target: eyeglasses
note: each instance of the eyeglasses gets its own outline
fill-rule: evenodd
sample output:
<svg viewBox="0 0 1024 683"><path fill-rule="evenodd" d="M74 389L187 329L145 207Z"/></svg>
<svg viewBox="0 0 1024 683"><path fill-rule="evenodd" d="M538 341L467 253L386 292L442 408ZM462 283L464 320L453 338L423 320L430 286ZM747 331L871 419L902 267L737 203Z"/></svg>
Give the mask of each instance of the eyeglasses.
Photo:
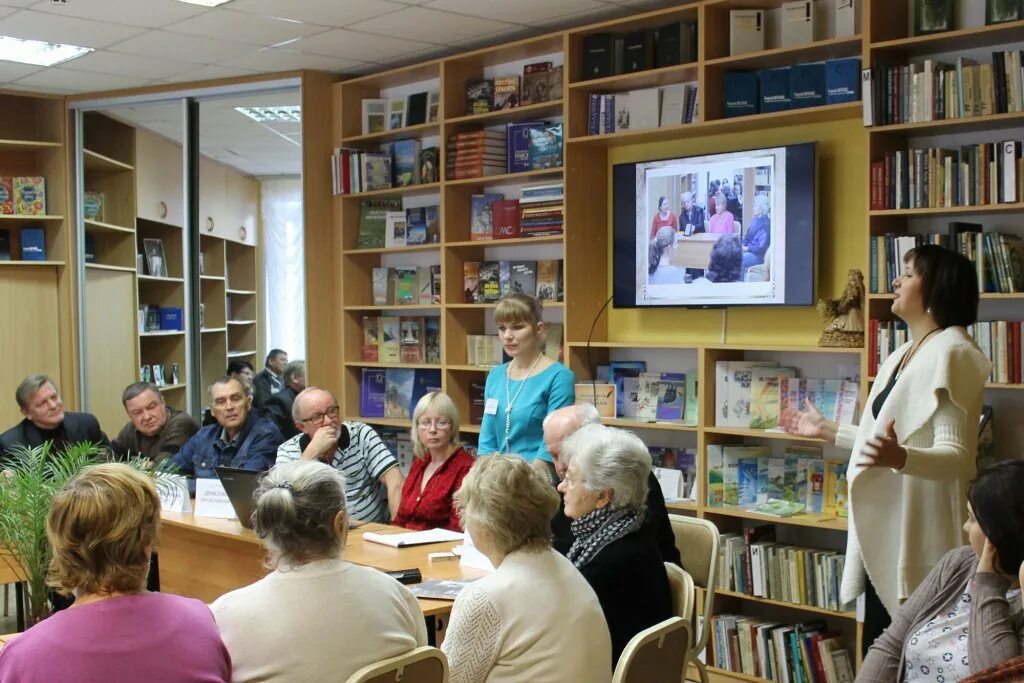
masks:
<svg viewBox="0 0 1024 683"><path fill-rule="evenodd" d="M421 419L417 422L417 426L422 429L430 429L432 426L441 431L447 430L451 428L452 424L450 420L441 418L443 419L430 420L428 419Z"/></svg>
<svg viewBox="0 0 1024 683"><path fill-rule="evenodd" d="M326 409L323 413L317 413L300 421L304 424L315 424L322 423L325 418L336 418L339 414L339 407L336 405L332 405Z"/></svg>

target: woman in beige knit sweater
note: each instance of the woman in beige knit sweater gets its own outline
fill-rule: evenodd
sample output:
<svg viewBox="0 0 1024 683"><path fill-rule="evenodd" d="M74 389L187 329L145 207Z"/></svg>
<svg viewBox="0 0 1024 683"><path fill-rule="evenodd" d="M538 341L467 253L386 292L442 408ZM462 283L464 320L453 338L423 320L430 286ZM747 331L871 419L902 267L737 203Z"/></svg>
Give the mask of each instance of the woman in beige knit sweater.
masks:
<svg viewBox="0 0 1024 683"><path fill-rule="evenodd" d="M969 492L969 516L964 528L970 545L950 551L897 612L891 625L872 646L857 678L858 683L942 683L962 680L972 673L1009 660L1024 652L1024 620L1018 576L1024 557L1024 497L1019 495L1024 488L1024 461L1017 460L1001 463L985 471L971 484Z"/></svg>
<svg viewBox="0 0 1024 683"><path fill-rule="evenodd" d="M786 413L781 421L788 432L820 438L852 450L849 470L850 504L846 561L840 590L843 603L865 595L863 646L866 650L890 623L890 618L949 550L963 545L962 527L966 520L965 495L967 484L974 476L978 420L985 380L992 367L964 328L976 322L979 297L974 266L966 257L936 245L923 245L906 253L903 272L894 282L892 313L906 324L912 340L896 349L880 367L858 427L838 425L825 419L810 402L804 411Z"/></svg>

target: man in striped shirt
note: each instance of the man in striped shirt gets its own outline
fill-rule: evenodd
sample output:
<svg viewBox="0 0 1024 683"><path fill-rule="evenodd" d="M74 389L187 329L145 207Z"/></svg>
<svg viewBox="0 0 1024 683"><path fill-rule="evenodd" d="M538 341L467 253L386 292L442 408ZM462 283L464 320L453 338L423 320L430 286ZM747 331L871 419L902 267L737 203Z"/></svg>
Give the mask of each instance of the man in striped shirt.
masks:
<svg viewBox="0 0 1024 683"><path fill-rule="evenodd" d="M311 386L298 394L293 404L292 415L299 434L281 444L277 452L276 464L300 459L319 460L337 468L345 477L348 512L354 520L388 523L396 514L400 501L404 478L399 469L398 462L373 429L365 423L340 421L337 401L329 391Z"/></svg>

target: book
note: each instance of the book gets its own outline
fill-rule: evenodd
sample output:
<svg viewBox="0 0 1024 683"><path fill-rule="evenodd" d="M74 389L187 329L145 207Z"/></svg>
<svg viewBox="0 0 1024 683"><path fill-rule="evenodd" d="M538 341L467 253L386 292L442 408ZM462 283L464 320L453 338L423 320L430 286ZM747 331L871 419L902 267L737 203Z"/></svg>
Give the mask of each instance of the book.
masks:
<svg viewBox="0 0 1024 683"><path fill-rule="evenodd" d="M825 514L830 514L840 517L847 517L849 495L848 488L848 481L846 476L848 463L844 461L825 460L824 500L822 510Z"/></svg>
<svg viewBox="0 0 1024 683"><path fill-rule="evenodd" d="M429 529L431 530L399 533L386 533L366 532L362 534L363 539L376 543L396 548L427 544L457 541L464 540L464 533L452 531L445 529Z"/></svg>
<svg viewBox="0 0 1024 683"><path fill-rule="evenodd" d="M29 216L46 215L46 200L45 179L40 176L15 176L13 180L14 198L14 214Z"/></svg>
<svg viewBox="0 0 1024 683"><path fill-rule="evenodd" d="M509 109L519 106L520 100L520 76L506 76L494 78L493 110Z"/></svg>
<svg viewBox="0 0 1024 683"><path fill-rule="evenodd" d="M392 187L392 163L390 154L365 152L360 155L363 191L374 191Z"/></svg>
<svg viewBox="0 0 1024 683"><path fill-rule="evenodd" d="M357 248L381 248L385 247L386 216L389 211L400 211L402 207L402 199L386 199L384 200L362 200L360 206L360 215L359 230L357 238Z"/></svg>
<svg viewBox="0 0 1024 683"><path fill-rule="evenodd" d="M529 133L529 150L530 170L549 168L557 168L562 166L562 122L538 128L530 128Z"/></svg>
<svg viewBox="0 0 1024 683"><path fill-rule="evenodd" d="M499 193L490 193L486 194L475 194L471 196L470 241L487 241L493 239L493 210L492 206L496 201L504 199L504 195Z"/></svg>
<svg viewBox="0 0 1024 683"><path fill-rule="evenodd" d="M361 104L362 122L362 130L363 135L383 132L387 130L388 118L388 99L367 98L362 100Z"/></svg>
<svg viewBox="0 0 1024 683"><path fill-rule="evenodd" d="M428 580L421 583L410 586L410 590L415 597L424 599L447 600L454 601L465 587L478 579L452 579L438 580Z"/></svg>
<svg viewBox="0 0 1024 683"><path fill-rule="evenodd" d="M795 368L754 367L751 371L751 396L749 429L774 429L778 427L780 396L780 378L785 377L795 377Z"/></svg>
<svg viewBox="0 0 1024 683"><path fill-rule="evenodd" d="M558 301L558 294L561 290L561 261L556 259L546 259L537 261L537 283L536 296L539 301Z"/></svg>
<svg viewBox="0 0 1024 683"><path fill-rule="evenodd" d="M986 0L986 9L985 22L988 25L1017 21L1024 18L1024 9L1021 5L1020 0Z"/></svg>
<svg viewBox="0 0 1024 683"><path fill-rule="evenodd" d="M105 220L104 204L105 194L101 192L90 191L86 190L83 196L83 215L84 219L102 222Z"/></svg>
<svg viewBox="0 0 1024 683"><path fill-rule="evenodd" d="M440 370L430 369L416 369L414 373L412 394L409 400L408 414L411 416L415 407L421 398L428 393L437 391L441 391L442 386Z"/></svg>
<svg viewBox="0 0 1024 683"><path fill-rule="evenodd" d="M419 92L408 95L407 100L405 126L411 126L420 125L427 122L428 92Z"/></svg>
<svg viewBox="0 0 1024 683"><path fill-rule="evenodd" d="M724 504L724 446L710 443L707 447L707 506L719 507Z"/></svg>
<svg viewBox="0 0 1024 683"><path fill-rule="evenodd" d="M385 396L386 390L385 371L380 369L363 368L360 387L360 417L385 417Z"/></svg>
<svg viewBox="0 0 1024 683"><path fill-rule="evenodd" d="M803 503L780 500L770 500L756 505L750 508L750 511L759 514L775 517L788 517L803 513L805 506Z"/></svg>
<svg viewBox="0 0 1024 683"><path fill-rule="evenodd" d="M26 261L46 261L46 245L44 228L40 227L22 227L19 232L21 251L21 260Z"/></svg>
<svg viewBox="0 0 1024 683"><path fill-rule="evenodd" d="M468 79L466 82L465 99L465 114L467 115L487 113L494 108L494 81L490 79Z"/></svg>
<svg viewBox="0 0 1024 683"><path fill-rule="evenodd" d="M426 184L438 182L439 178L438 155L438 147L428 147L421 150L419 154L419 183Z"/></svg>
<svg viewBox="0 0 1024 683"><path fill-rule="evenodd" d="M506 150L507 168L510 173L530 171L530 130L547 126L549 122L540 120L533 121L511 122L506 125Z"/></svg>
<svg viewBox="0 0 1024 683"><path fill-rule="evenodd" d="M815 11L813 0L792 0L781 5L781 47L793 47L804 44L814 42Z"/></svg>
<svg viewBox="0 0 1024 683"><path fill-rule="evenodd" d="M854 36L859 30L860 0L833 0L835 4L834 15L834 29L833 34L835 38L850 37Z"/></svg>
<svg viewBox="0 0 1024 683"><path fill-rule="evenodd" d="M553 361L564 362L563 348L564 344L564 327L562 323L548 322L544 334L544 341L541 348L542 352Z"/></svg>
<svg viewBox="0 0 1024 683"><path fill-rule="evenodd" d="M856 101L860 99L860 83L861 63L859 58L841 58L826 60L825 65L825 104L831 104Z"/></svg>
<svg viewBox="0 0 1024 683"><path fill-rule="evenodd" d="M385 216L385 240L384 247L389 248L406 246L407 242L406 233L406 213L400 211L388 211Z"/></svg>
<svg viewBox="0 0 1024 683"><path fill-rule="evenodd" d="M440 91L432 91L428 93L427 102L427 123L435 123L439 121L440 99Z"/></svg>
<svg viewBox="0 0 1024 683"><path fill-rule="evenodd" d="M467 261L463 263L463 277L464 303L478 303L479 299L479 286L480 262L476 261Z"/></svg>
<svg viewBox="0 0 1024 683"><path fill-rule="evenodd" d="M400 318L396 316L383 316L379 318L379 361L383 363L400 363Z"/></svg>
<svg viewBox="0 0 1024 683"><path fill-rule="evenodd" d="M478 425L482 423L485 405L485 383L481 381L471 381L469 387L469 423L472 425Z"/></svg>
<svg viewBox="0 0 1024 683"><path fill-rule="evenodd" d="M679 373L661 373L657 386L657 398L655 418L660 421L681 421L683 417L686 391L686 375Z"/></svg>
<svg viewBox="0 0 1024 683"><path fill-rule="evenodd" d="M9 229L4 228L0 228L0 261L11 261L11 233Z"/></svg>
<svg viewBox="0 0 1024 683"><path fill-rule="evenodd" d="M760 97L760 112L765 113L789 110L792 103L791 80L791 67L781 67L772 69L764 69L758 72Z"/></svg>
<svg viewBox="0 0 1024 683"><path fill-rule="evenodd" d="M606 77L614 75L615 58L614 49L614 36L610 33L595 33L584 36L582 42L582 79L587 80Z"/></svg>
<svg viewBox="0 0 1024 683"><path fill-rule="evenodd" d="M390 368L385 371L385 381L386 385L385 396L385 417L391 418L410 419L410 405L412 398L415 370L403 368Z"/></svg>
<svg viewBox="0 0 1024 683"><path fill-rule="evenodd" d="M554 65L549 61L528 64L524 66L521 84L521 105L537 104L548 101L551 97L548 87L548 74Z"/></svg>
<svg viewBox="0 0 1024 683"><path fill-rule="evenodd" d="M492 220L492 239L513 239L520 237L520 220L521 216L519 199L501 199L493 202L491 206Z"/></svg>
<svg viewBox="0 0 1024 683"><path fill-rule="evenodd" d="M915 36L947 31L954 29L954 0L913 0L913 24Z"/></svg>
<svg viewBox="0 0 1024 683"><path fill-rule="evenodd" d="M825 105L826 101L826 65L822 63L810 63L790 66L790 88L792 108L802 108Z"/></svg>
<svg viewBox="0 0 1024 683"><path fill-rule="evenodd" d="M427 240L426 207L410 209L405 209L406 233L406 245L416 245L425 244Z"/></svg>
<svg viewBox="0 0 1024 683"><path fill-rule="evenodd" d="M160 319L160 325L159 329L163 331L179 331L184 330L184 323L182 309L181 307L159 307Z"/></svg>
<svg viewBox="0 0 1024 683"><path fill-rule="evenodd" d="M632 73L653 68L654 46L654 33L650 30L639 30L628 33L623 36L623 53L621 73Z"/></svg>
<svg viewBox="0 0 1024 683"><path fill-rule="evenodd" d="M418 184L420 180L419 173L420 167L419 163L421 148L421 144L418 139L396 140L391 145L393 183L395 187L403 187Z"/></svg>
<svg viewBox="0 0 1024 683"><path fill-rule="evenodd" d="M536 262L532 261L510 261L509 266L510 274L509 293L513 293L524 294L528 296L532 296L536 290Z"/></svg>
<svg viewBox="0 0 1024 683"><path fill-rule="evenodd" d="M12 215L15 213L14 208L14 191L13 178L9 176L0 176L0 215Z"/></svg>
<svg viewBox="0 0 1024 683"><path fill-rule="evenodd" d="M361 327L362 334L361 357L361 361L372 362L379 362L380 358L379 351L380 338L379 325L380 320L379 316L363 316Z"/></svg>
<svg viewBox="0 0 1024 683"><path fill-rule="evenodd" d="M662 92L660 88L655 87L630 91L628 95L629 117L629 129L636 130L656 128L660 125L661 97Z"/></svg>
<svg viewBox="0 0 1024 683"><path fill-rule="evenodd" d="M760 109L759 80L757 72L746 72L730 71L725 74L723 84L724 112L726 117L744 116L758 113Z"/></svg>
<svg viewBox="0 0 1024 683"><path fill-rule="evenodd" d="M403 97L399 98L391 99L388 104L388 129L392 131L406 127L407 100Z"/></svg>
<svg viewBox="0 0 1024 683"><path fill-rule="evenodd" d="M480 303L496 303L501 298L500 281L500 263L493 261L485 261L480 263L478 279L478 296L477 301Z"/></svg>
<svg viewBox="0 0 1024 683"><path fill-rule="evenodd" d="M623 380L624 377L639 377L641 373L646 372L646 361L613 361L609 363L609 383L614 384L616 388L616 416L624 416L624 406L625 396Z"/></svg>
<svg viewBox="0 0 1024 683"><path fill-rule="evenodd" d="M589 383L579 383L575 385L576 405L590 403L596 407L600 416L611 418L616 416L615 408L617 397L615 384L605 384Z"/></svg>
<svg viewBox="0 0 1024 683"><path fill-rule="evenodd" d="M388 305L393 303L393 291L389 285L389 268L385 267L374 267L372 270L372 283L373 301L375 306L381 306Z"/></svg>
<svg viewBox="0 0 1024 683"><path fill-rule="evenodd" d="M682 23L674 22L657 28L656 35L654 61L655 68L677 65L683 63L683 57L681 48L682 34ZM687 56L686 62L692 61Z"/></svg>
<svg viewBox="0 0 1024 683"><path fill-rule="evenodd" d="M397 305L415 305L419 303L418 272L416 266L398 266L393 269L395 279L394 282L394 303Z"/></svg>
<svg viewBox="0 0 1024 683"><path fill-rule="evenodd" d="M730 10L729 25L730 55L734 56L746 53L762 51L765 49L765 14L763 10L741 9L737 10Z"/></svg>
<svg viewBox="0 0 1024 683"><path fill-rule="evenodd" d="M441 349L440 318L436 316L432 316L424 318L424 362L431 364L440 364L441 360Z"/></svg>
<svg viewBox="0 0 1024 683"><path fill-rule="evenodd" d="M401 317L400 322L400 363L423 364L425 355L424 338L424 319L420 317Z"/></svg>

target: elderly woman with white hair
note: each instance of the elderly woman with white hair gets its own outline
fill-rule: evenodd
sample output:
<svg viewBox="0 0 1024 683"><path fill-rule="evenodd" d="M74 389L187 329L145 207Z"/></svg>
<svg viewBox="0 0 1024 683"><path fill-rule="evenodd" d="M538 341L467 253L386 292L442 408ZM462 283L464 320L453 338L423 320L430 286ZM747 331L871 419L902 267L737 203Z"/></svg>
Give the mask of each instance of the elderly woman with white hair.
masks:
<svg viewBox="0 0 1024 683"><path fill-rule="evenodd" d="M770 244L769 197L764 194L758 194L753 198L754 216L746 230L742 243L743 257L742 268L744 275L751 266L764 263L766 253Z"/></svg>
<svg viewBox="0 0 1024 683"><path fill-rule="evenodd" d="M597 596L573 565L552 548L549 522L559 503L546 472L539 472L517 456L495 454L477 459L454 498L465 529L478 549L492 562L496 571L466 587L455 600L442 648L449 660L451 683L505 683L575 681L590 683L608 683L611 679L611 641Z"/></svg>
<svg viewBox="0 0 1024 683"><path fill-rule="evenodd" d="M255 494L253 525L266 550L270 574L256 582L220 597L211 607L232 661L234 683L245 681L343 681L363 666L410 651L427 643L426 622L415 598L403 585L378 570L344 561L340 556L347 540L348 524L344 477L336 469L319 461L301 460L276 466L262 477Z"/></svg>
<svg viewBox="0 0 1024 683"><path fill-rule="evenodd" d="M672 616L670 586L660 552L651 537L643 529L651 461L647 446L632 433L600 425L587 425L566 439L562 447L562 457L568 461L568 469L559 489L564 495L566 516L573 520L571 526L575 539L567 556L592 586L601 604L612 638L613 662L617 660L629 640L639 632Z"/></svg>

